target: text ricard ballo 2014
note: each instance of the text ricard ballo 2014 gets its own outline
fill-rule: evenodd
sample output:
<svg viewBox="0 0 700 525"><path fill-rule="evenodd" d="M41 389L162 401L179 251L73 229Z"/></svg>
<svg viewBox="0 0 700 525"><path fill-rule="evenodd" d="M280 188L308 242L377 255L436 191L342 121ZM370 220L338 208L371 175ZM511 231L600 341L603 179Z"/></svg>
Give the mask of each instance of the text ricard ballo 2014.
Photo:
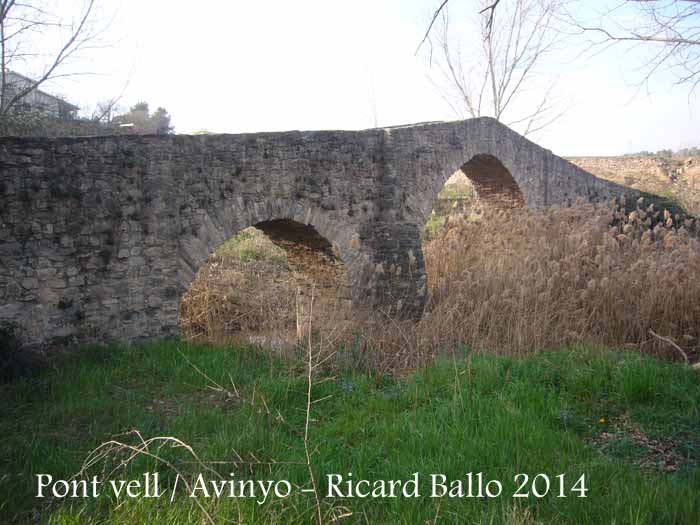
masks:
<svg viewBox="0 0 700 525"><path fill-rule="evenodd" d="M404 479L360 479L349 472L344 474L327 474L322 484L318 488L318 496L326 498L471 498L487 499L504 497L521 498L540 498L550 495L561 498L572 497L587 497L586 474L570 476L566 474L550 475L543 473L532 474L518 473L505 480L489 476L482 472L469 472L455 480L442 473L422 474L416 471ZM37 474L36 497L69 498L98 498L105 490L117 498L156 498L167 497L172 501L176 494L191 498L250 498L262 505L272 498L285 499L296 493L313 493L314 489L296 485L287 480L259 480L239 478L233 472L227 477L211 479L211 475L198 474L186 479L179 474L168 478L167 483L158 472L149 472L138 478L127 480L100 480L96 475L89 479L54 479L50 474Z"/></svg>

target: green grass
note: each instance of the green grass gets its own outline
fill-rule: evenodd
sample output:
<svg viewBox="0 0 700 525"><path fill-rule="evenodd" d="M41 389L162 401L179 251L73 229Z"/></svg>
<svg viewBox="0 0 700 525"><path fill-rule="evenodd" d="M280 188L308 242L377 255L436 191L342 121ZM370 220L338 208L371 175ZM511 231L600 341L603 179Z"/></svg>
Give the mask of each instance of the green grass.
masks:
<svg viewBox="0 0 700 525"><path fill-rule="evenodd" d="M546 523L699 523L700 510L700 372L628 353L577 347L517 360L489 355L466 355L437 362L405 378L380 377L355 370L336 371L313 389L314 398L331 397L314 405L310 435L315 470L324 493L327 473L373 480L407 479L419 472L421 498L322 498L323 512L353 512L340 523L524 523L533 520ZM249 465L212 465L223 477L289 481L305 489L310 486L306 465L278 462L304 462L303 438L307 384L303 367L251 348L215 348L170 342L127 348L87 348L44 374L2 387L0 417L0 522L19 521L58 523L201 523L201 510L179 490L171 505L169 495L156 499L89 499L47 501L35 498L37 473L48 473L59 479L75 474L91 448L119 433L138 428L144 437L175 436L190 444L204 461L233 461L240 455ZM199 500L219 523L225 518L249 523L312 523L314 516L314 496L295 490L289 498L271 498L260 506L250 499ZM469 471L503 482L503 496L496 498L429 498L431 472L463 481ZM548 474L554 486L545 497L512 498L517 473ZM115 475L114 479L137 479L145 472L159 471L162 489L173 487L174 472L143 457ZM161 454L190 477L200 473L183 449L163 448ZM230 398L207 387L208 383L177 351L222 386L236 385L240 398ZM586 499L568 490L585 473ZM565 474L566 498L558 498L557 475ZM673 458L675 471L666 471L667 458ZM104 475L97 466L90 474Z"/></svg>
<svg viewBox="0 0 700 525"><path fill-rule="evenodd" d="M677 214L682 217L688 217L693 215L686 210L685 210L679 199L677 194L670 190L666 190L655 193L640 191L641 195L644 199L644 207L647 207L653 203L656 210L668 210L671 215L675 215ZM628 213L634 210L636 206L636 199L628 199L627 206L626 206Z"/></svg>
<svg viewBox="0 0 700 525"><path fill-rule="evenodd" d="M216 253L221 256L226 256L235 258L239 260L243 263L256 262L265 262L282 267L287 265L287 257L284 250L273 244L265 235L262 231L251 228L239 232L219 247Z"/></svg>
<svg viewBox="0 0 700 525"><path fill-rule="evenodd" d="M445 185L439 194L437 199L470 199L476 195L472 186L465 186L456 184L454 185Z"/></svg>
<svg viewBox="0 0 700 525"><path fill-rule="evenodd" d="M431 213L428 218L424 231L424 239L429 240L435 237L437 234L443 227L446 221L446 216L435 213Z"/></svg>

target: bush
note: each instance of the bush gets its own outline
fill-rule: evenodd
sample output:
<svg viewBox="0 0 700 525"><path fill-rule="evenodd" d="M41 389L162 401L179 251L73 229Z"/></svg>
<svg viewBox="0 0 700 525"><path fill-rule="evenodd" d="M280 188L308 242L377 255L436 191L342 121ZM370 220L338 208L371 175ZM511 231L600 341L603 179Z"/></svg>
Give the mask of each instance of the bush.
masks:
<svg viewBox="0 0 700 525"><path fill-rule="evenodd" d="M20 332L17 326L11 323L5 322L0 323L0 383L9 382L21 376L30 375L35 371L39 364L36 353L27 348L23 343L20 336Z"/></svg>

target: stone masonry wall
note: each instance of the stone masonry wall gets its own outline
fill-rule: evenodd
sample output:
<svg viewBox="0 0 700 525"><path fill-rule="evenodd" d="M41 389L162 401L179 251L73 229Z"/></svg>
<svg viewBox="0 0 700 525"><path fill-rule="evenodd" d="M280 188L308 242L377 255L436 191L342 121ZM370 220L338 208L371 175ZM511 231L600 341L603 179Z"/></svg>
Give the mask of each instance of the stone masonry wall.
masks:
<svg viewBox="0 0 700 525"><path fill-rule="evenodd" d="M590 199L605 198L625 188L598 179L527 140L492 119L483 119L360 131L285 132L236 135L65 138L55 139L0 138L0 320L19 324L32 342L86 341L112 339L129 341L177 334L179 298L210 253L240 229L269 221L284 220L311 226L329 242L333 253L344 263L353 303L382 309L401 316L418 317L424 305L425 281L420 235L435 198L448 177L477 155L491 155L503 165L519 188L526 205L537 208L572 201L577 195Z"/></svg>

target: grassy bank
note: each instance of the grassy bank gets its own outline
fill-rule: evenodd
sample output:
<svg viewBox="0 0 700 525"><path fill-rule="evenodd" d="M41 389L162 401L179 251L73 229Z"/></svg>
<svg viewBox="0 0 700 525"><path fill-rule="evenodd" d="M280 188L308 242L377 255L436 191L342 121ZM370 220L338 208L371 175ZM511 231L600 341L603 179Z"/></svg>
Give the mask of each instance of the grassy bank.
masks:
<svg viewBox="0 0 700 525"><path fill-rule="evenodd" d="M318 368L315 376L308 441L324 519L342 515L341 523L612 523L698 523L700 511L700 372L635 354L579 346L520 359L465 353L438 361L404 378L377 375L352 368ZM60 523L201 523L205 510L218 523L226 519L248 523L311 523L317 518L314 494L299 491L311 487L304 446L308 382L302 356L284 359L253 348L195 346L173 342L127 348L85 349L46 373L2 387L0 462L0 520ZM206 480L229 479L288 480L296 486L288 498L269 497L261 506L252 499L187 498L182 480L171 504L169 494L177 478L172 468L144 455L113 472L111 479L139 479L144 472L158 472L165 497L148 499L107 497L67 500L35 499L37 473L65 479L78 471L91 450L117 435L122 443L139 445L134 428L145 438L173 436L190 445L204 464L198 464L186 449L153 444L149 450L166 460L190 482L201 472ZM420 498L326 498L327 474L349 475L356 480L406 480L419 473ZM468 471L503 484L500 498L430 498L430 473L465 482ZM102 480L125 456L116 452L86 471ZM553 485L541 499L532 494L532 480L538 474L546 474ZM528 497L514 498L518 473L529 474ZM571 489L585 475L586 498ZM564 473L564 498L558 497L560 475ZM544 491L543 476L535 490Z"/></svg>

